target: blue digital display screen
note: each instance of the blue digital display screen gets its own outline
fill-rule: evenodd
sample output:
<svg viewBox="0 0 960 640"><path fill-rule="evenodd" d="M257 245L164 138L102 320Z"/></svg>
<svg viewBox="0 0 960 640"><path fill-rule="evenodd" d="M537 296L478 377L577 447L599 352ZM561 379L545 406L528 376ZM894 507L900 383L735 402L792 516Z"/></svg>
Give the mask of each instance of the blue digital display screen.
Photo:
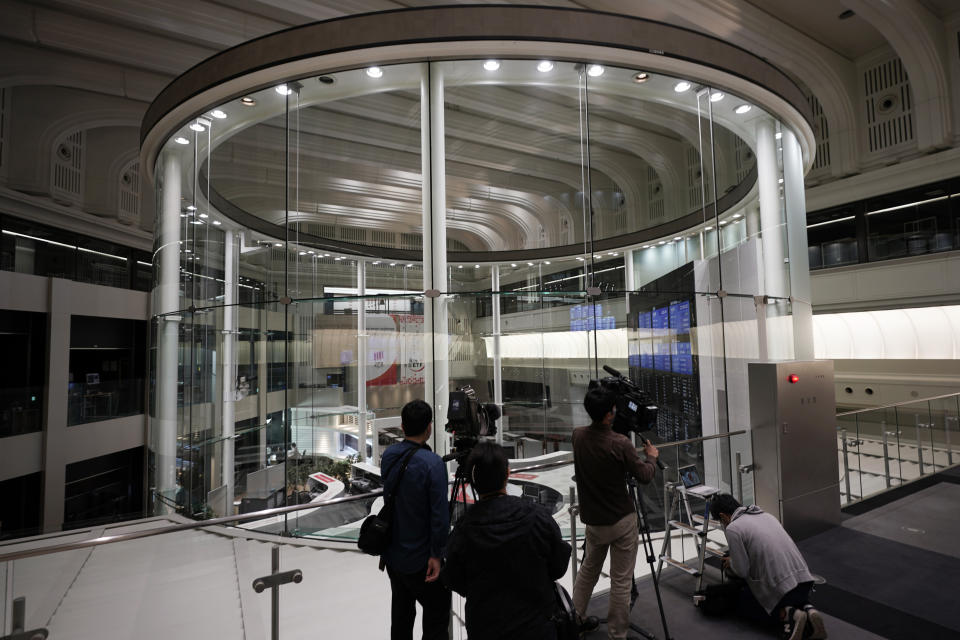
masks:
<svg viewBox="0 0 960 640"><path fill-rule="evenodd" d="M693 367L691 343L687 342L678 342L674 343L674 350L672 358L672 371L678 374L689 375L693 375Z"/></svg>
<svg viewBox="0 0 960 640"><path fill-rule="evenodd" d="M671 362L670 358L671 352L671 345L667 342L662 342L655 345L654 362L654 369L660 371L671 372Z"/></svg>
<svg viewBox="0 0 960 640"><path fill-rule="evenodd" d="M677 333L685 334L690 332L690 305L688 300L681 302L674 302L670 304L669 311L669 327Z"/></svg>
<svg viewBox="0 0 960 640"><path fill-rule="evenodd" d="M646 328L647 329L651 328L652 316L651 312L644 312L639 314L638 319L638 327L642 329Z"/></svg>
<svg viewBox="0 0 960 640"><path fill-rule="evenodd" d="M669 319L668 317L669 311L667 307L654 309L652 313L652 328L655 330L666 330L669 326Z"/></svg>

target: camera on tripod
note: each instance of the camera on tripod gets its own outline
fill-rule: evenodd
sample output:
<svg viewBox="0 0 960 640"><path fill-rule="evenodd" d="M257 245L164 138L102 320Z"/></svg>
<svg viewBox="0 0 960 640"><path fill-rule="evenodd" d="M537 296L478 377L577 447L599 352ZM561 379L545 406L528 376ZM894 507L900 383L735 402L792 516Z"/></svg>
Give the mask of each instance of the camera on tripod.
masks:
<svg viewBox="0 0 960 640"><path fill-rule="evenodd" d="M463 441L475 443L478 437L495 435L497 430L496 422L501 416L501 411L495 403L479 403L476 392L471 386L465 385L449 393L449 406L445 430L454 435L455 443ZM458 444L457 449L463 448Z"/></svg>
<svg viewBox="0 0 960 640"><path fill-rule="evenodd" d="M597 381L591 381L589 389L599 386L616 393L616 413L612 429L616 432L626 436L631 432L639 433L651 430L656 426L658 414L658 408L651 397L636 384L608 365L604 365L603 370L612 375Z"/></svg>

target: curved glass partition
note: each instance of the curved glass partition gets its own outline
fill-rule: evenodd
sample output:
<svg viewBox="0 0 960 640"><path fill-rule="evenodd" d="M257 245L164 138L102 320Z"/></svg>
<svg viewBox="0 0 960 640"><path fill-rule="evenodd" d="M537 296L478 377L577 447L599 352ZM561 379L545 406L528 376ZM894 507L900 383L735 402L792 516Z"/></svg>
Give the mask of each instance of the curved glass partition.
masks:
<svg viewBox="0 0 960 640"><path fill-rule="evenodd" d="M199 518L333 497L369 487L383 448L400 438L399 409L412 398L424 398L436 408L433 448L445 454L466 434L445 432L448 393L467 385L503 411L496 437L517 458L563 456L574 427L589 422L581 403L588 384L611 366L639 384L660 409L646 436L663 443L748 428L746 363L753 359L812 358L803 183L803 138L773 112L722 87L652 70L583 60L450 55L438 61L327 69L320 60L306 73L264 87L262 75L239 97L208 104L168 135L154 162L159 210L156 235L150 436L151 479L157 510L176 509ZM749 477L742 487L734 465L751 463L748 434L675 447L675 463L702 465L707 481L750 497Z"/></svg>

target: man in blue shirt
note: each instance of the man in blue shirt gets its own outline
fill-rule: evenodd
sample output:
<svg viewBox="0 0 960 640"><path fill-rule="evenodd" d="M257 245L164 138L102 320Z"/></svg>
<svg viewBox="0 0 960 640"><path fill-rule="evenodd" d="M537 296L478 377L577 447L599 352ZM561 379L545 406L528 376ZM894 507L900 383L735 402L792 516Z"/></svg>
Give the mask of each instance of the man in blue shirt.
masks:
<svg viewBox="0 0 960 640"><path fill-rule="evenodd" d="M391 621L391 640L412 640L416 601L422 605L422 640L447 639L450 619L451 594L438 579L449 530L448 481L445 463L426 444L432 433L432 411L430 405L420 399L405 404L401 412L401 423L406 439L385 450L381 462L386 495L395 495L390 545L382 557L390 578L392 594ZM412 455L402 478L400 472L407 454Z"/></svg>

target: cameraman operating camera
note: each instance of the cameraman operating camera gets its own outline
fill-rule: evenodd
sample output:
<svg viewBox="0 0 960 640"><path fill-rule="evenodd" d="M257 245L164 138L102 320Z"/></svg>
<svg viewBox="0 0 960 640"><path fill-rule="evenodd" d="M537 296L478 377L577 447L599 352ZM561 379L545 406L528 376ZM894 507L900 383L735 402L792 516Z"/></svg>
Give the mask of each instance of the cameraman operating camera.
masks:
<svg viewBox="0 0 960 640"><path fill-rule="evenodd" d="M658 449L647 441L643 446L647 461L641 461L634 446L628 438L612 430L616 412L617 395L613 390L592 382L584 400L584 406L592 421L591 425L575 429L573 435L574 458L577 488L580 496L580 518L586 527L586 543L583 562L574 584L573 601L578 614L584 616L609 548L611 555L610 577L611 583L608 616L608 637L615 639L626 638L629 621L630 593L638 546L638 525L635 505L628 493L625 479L629 474L645 485L654 478ZM595 627L596 623L589 619L584 625L585 629Z"/></svg>

